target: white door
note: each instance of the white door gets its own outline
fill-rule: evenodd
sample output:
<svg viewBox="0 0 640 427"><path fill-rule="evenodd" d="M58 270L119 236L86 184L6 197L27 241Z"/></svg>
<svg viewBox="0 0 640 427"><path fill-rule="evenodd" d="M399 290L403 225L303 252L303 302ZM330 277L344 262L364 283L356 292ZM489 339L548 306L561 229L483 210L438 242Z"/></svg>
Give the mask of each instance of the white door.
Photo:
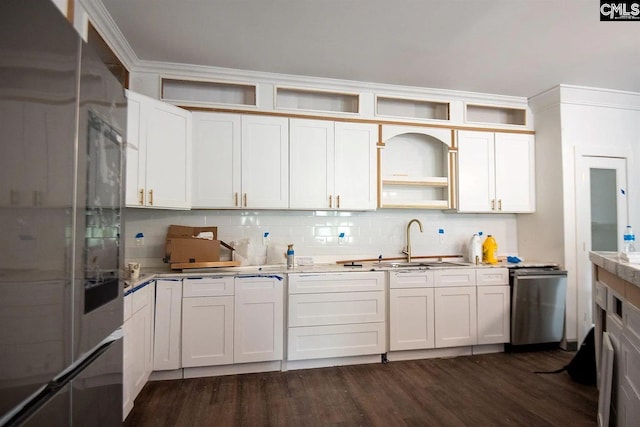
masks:
<svg viewBox="0 0 640 427"><path fill-rule="evenodd" d="M476 286L455 287L455 286L446 288L435 288L434 292L435 310L435 347L440 348L475 345L477 342L477 325Z"/></svg>
<svg viewBox="0 0 640 427"><path fill-rule="evenodd" d="M227 208L240 207L241 177L241 116L237 114L215 113L194 112L192 117L193 121L193 157L192 208Z"/></svg>
<svg viewBox="0 0 640 427"><path fill-rule="evenodd" d="M287 208L289 201L289 171L288 152L289 138L288 119L283 117L251 116L242 116L242 206L250 208Z"/></svg>
<svg viewBox="0 0 640 427"><path fill-rule="evenodd" d="M495 200L494 149L494 132L458 131L458 211L463 212L492 212L491 202Z"/></svg>
<svg viewBox="0 0 640 427"><path fill-rule="evenodd" d="M506 286L477 286L477 343L481 345L484 344L491 344L508 343L510 339L510 288L507 284Z"/></svg>
<svg viewBox="0 0 640 427"><path fill-rule="evenodd" d="M533 172L535 168L534 161L535 157L534 136L526 134L495 133L495 210L506 212L533 212L535 207L535 176Z"/></svg>
<svg viewBox="0 0 640 427"><path fill-rule="evenodd" d="M154 359L153 370L170 370L179 369L181 365L180 357L181 353L180 343L182 310L182 280L178 279L157 279L156 284L155 319L154 336Z"/></svg>
<svg viewBox="0 0 640 427"><path fill-rule="evenodd" d="M409 289L390 289L389 294L389 347L391 351L399 350L428 349L434 347L434 288L411 288Z"/></svg>
<svg viewBox="0 0 640 427"><path fill-rule="evenodd" d="M191 113L180 108L157 101L150 101L148 107L148 115L146 121L141 124L146 126L146 205L169 208L190 208L191 198Z"/></svg>
<svg viewBox="0 0 640 427"><path fill-rule="evenodd" d="M233 364L233 331L234 309L234 297L231 296L183 298L182 337L182 368L193 367Z"/></svg>
<svg viewBox="0 0 640 427"><path fill-rule="evenodd" d="M592 325L592 268L589 258L589 251L617 251L621 248L624 229L627 224L628 214L626 158L586 156L577 156L576 178L577 246L577 303L578 339L580 343Z"/></svg>
<svg viewBox="0 0 640 427"><path fill-rule="evenodd" d="M335 207L333 198L334 184L334 122L321 120L290 119L289 163L290 173L290 208L298 209L326 209Z"/></svg>
<svg viewBox="0 0 640 427"><path fill-rule="evenodd" d="M282 279L268 277L248 277L235 279L234 345L234 363L242 363L283 360L284 315L284 300Z"/></svg>
<svg viewBox="0 0 640 427"><path fill-rule="evenodd" d="M378 137L377 124L335 122L335 202L334 207L340 209L375 209L377 205L377 164L376 160L377 151L376 144Z"/></svg>
<svg viewBox="0 0 640 427"><path fill-rule="evenodd" d="M145 167L144 163L145 159L144 151L145 147L141 146L147 135L142 133L146 127L139 125L144 118L141 103L141 99L137 98L135 93L127 91L128 104L127 105L127 132L126 155L126 181L125 202L127 206L144 206L144 173Z"/></svg>

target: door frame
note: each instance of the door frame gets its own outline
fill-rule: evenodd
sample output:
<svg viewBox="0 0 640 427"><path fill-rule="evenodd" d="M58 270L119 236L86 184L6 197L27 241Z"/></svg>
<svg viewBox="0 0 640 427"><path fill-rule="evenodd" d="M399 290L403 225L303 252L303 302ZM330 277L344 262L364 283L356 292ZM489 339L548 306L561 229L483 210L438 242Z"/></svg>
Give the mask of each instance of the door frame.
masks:
<svg viewBox="0 0 640 427"><path fill-rule="evenodd" d="M581 184L590 182L589 177L584 176L590 168L590 159L618 159L624 161L624 174L622 183L617 183L625 192L623 202L618 197L618 241L621 242L622 231L627 224L629 217L629 166L632 153L630 149L624 147L592 146L576 147L574 152L575 178L575 237L572 248L566 248L567 255L571 253L571 257L567 257L567 270L575 272L575 283L572 292L568 286L568 298L575 297L575 317L577 332L578 345L580 344L593 324L592 277L592 268L589 258L589 253L591 249L590 215L584 215L585 211L590 213L590 186ZM567 321L571 320L571 313L567 312Z"/></svg>

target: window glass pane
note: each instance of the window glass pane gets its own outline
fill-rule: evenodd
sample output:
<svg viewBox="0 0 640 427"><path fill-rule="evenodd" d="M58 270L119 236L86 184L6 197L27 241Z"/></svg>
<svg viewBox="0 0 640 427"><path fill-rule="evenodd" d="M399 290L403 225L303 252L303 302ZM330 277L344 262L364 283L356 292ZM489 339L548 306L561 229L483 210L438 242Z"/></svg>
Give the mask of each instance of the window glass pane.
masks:
<svg viewBox="0 0 640 427"><path fill-rule="evenodd" d="M590 175L591 220L591 236L592 246L591 250L596 251L617 251L617 229L616 173L616 169L602 169L590 168Z"/></svg>

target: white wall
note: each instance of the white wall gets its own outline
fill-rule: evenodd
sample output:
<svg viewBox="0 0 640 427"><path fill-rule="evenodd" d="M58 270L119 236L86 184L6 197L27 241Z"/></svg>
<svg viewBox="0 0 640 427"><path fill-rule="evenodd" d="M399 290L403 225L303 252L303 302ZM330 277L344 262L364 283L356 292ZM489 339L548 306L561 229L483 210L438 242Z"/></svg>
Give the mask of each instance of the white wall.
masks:
<svg viewBox="0 0 640 427"><path fill-rule="evenodd" d="M576 203L576 193L580 184L576 179L576 156L584 155L623 156L628 158L626 189L629 207L629 223L640 224L640 202L636 185L640 180L640 171L636 166L636 159L640 158L640 94L600 89L569 86L562 85L535 97L530 102L536 121L537 212L530 217L522 216L518 219L519 249L525 257L531 253L562 253L563 265L568 269L568 281L566 313L566 337L568 341L580 341L591 324L591 286L590 269L579 262L589 250L578 241L577 218L585 212Z"/></svg>
<svg viewBox="0 0 640 427"><path fill-rule="evenodd" d="M438 211L408 210L381 210L373 212L263 211L221 211L211 210L175 211L127 208L125 212L126 233L125 238L125 253L127 260L140 262L146 267L162 265L167 227L172 224L196 226L218 226L219 239L228 242L250 237L255 245L261 245L263 232L269 232L272 245L294 244L297 256L314 256L314 262L332 262L343 259L389 257L400 256L405 243L406 225L413 218L418 218L423 223L424 232L420 233L416 224L412 225L411 234L413 255L460 255L472 234L481 231L486 235L493 234L499 244L498 255L517 255L516 228L516 219L514 214L455 214ZM135 234L141 231L145 237L145 245L141 247L135 245ZM338 243L338 235L342 231L347 237L345 244ZM438 231L442 227L446 236L441 244Z"/></svg>

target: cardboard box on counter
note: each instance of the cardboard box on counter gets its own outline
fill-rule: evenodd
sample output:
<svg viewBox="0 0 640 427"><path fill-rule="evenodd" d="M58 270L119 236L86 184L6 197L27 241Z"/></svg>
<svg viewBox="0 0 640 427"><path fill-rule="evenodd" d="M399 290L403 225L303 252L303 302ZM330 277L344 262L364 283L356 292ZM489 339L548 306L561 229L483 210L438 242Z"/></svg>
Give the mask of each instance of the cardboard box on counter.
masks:
<svg viewBox="0 0 640 427"><path fill-rule="evenodd" d="M221 243L217 238L217 227L194 227L175 225L170 225L167 233L165 250L166 256L165 261L172 264L177 263L190 263L215 262L220 260ZM212 233L213 240L195 238L201 233Z"/></svg>

